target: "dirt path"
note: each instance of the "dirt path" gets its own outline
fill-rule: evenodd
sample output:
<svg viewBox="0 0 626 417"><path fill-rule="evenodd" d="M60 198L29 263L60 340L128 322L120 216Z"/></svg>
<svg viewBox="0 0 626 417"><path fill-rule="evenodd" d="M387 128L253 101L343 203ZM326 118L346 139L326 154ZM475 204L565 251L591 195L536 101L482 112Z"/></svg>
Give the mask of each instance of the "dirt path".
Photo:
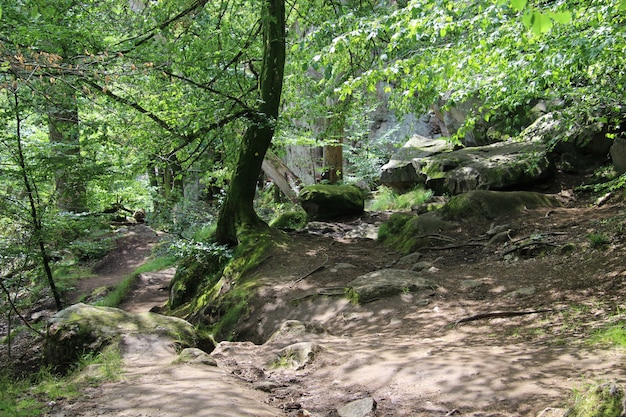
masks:
<svg viewBox="0 0 626 417"><path fill-rule="evenodd" d="M86 389L79 400L65 403L59 402L47 416L53 417L89 417L102 416L129 417L133 416L151 417L230 416L273 417L278 415L275 408L265 405L267 396L251 388L223 370L214 366L174 363L178 357L171 340L152 336L127 336L122 339L123 380ZM81 281L76 296L92 293L95 288L114 286L148 260L152 248L160 237L151 229L144 225L131 226L117 242L117 248L95 267L96 275ZM146 312L164 305L167 300L167 285L174 275L176 269L170 268L163 271L142 273L137 283L120 306L124 310L136 313Z"/></svg>
<svg viewBox="0 0 626 417"><path fill-rule="evenodd" d="M623 318L626 277L624 228L626 215L620 202L595 208L586 202L576 202L567 207L549 211L526 211L521 215L497 221L510 227L512 238L542 237L556 248L572 247L573 251L510 252L510 243L423 251L419 259L423 273L438 284L430 294L406 293L360 305L349 303L340 290L354 277L382 268L399 265L400 255L380 246L375 240L355 237L362 231L369 235L384 216L377 213L347 224L317 224L312 233L293 234L291 245L274 254L256 273L266 281L257 299L251 301L247 326L240 328L243 339L255 342L223 342L212 354L219 366L171 365L174 353L163 341L126 338L124 356L126 371L124 381L90 389L83 402L68 405L55 416L128 416L161 417L204 416L338 416L337 408L358 399L372 398L377 406L368 416L536 416L547 407L563 407L574 389L599 380L626 381L623 351L587 343L596 328ZM276 369L267 365L283 347L302 340L315 343L320 348L308 364L300 369ZM147 294L163 295L163 283L172 271L142 278L142 285L123 305L131 311L143 311L161 303ZM313 322L322 326L327 332L301 335L288 340L267 341L268 336L286 320ZM445 237L460 243L481 237L493 224L474 221L460 224ZM553 310L511 317L492 317L451 325L460 319L491 312ZM608 244L595 247L589 236L594 234L606 236Z"/></svg>

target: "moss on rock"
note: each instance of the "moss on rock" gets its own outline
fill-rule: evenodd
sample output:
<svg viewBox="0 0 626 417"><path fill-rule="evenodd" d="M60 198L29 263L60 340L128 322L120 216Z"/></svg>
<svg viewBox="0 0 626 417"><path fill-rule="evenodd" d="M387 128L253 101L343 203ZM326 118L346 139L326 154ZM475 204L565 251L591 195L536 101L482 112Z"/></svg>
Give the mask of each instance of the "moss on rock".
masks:
<svg viewBox="0 0 626 417"><path fill-rule="evenodd" d="M300 191L299 198L302 206L306 212L309 219L330 219L343 216L359 214L364 211L364 198L363 191L359 188L353 185L339 185L317 184L305 187Z"/></svg>
<svg viewBox="0 0 626 417"><path fill-rule="evenodd" d="M437 243L433 239L432 235L453 227L453 223L442 219L437 211L436 211L417 216L412 214L402 213L393 214L388 221L381 225L379 229L378 239L387 246L403 254L407 254L415 251L423 247L427 247Z"/></svg>
<svg viewBox="0 0 626 417"><path fill-rule="evenodd" d="M477 190L455 196L442 208L444 218L452 220L457 220L475 217L490 219L494 219L501 216L519 212L525 209L550 208L560 207L561 203L553 197L541 193L521 191L508 192L500 191Z"/></svg>

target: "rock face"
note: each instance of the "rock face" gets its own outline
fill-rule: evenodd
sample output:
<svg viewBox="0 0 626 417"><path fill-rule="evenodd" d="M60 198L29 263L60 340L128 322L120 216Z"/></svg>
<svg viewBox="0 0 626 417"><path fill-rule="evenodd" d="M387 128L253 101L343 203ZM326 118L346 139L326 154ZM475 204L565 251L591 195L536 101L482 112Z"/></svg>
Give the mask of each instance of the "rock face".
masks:
<svg viewBox="0 0 626 417"><path fill-rule="evenodd" d="M419 185L432 190L437 194L459 194L477 189L505 189L537 182L550 176L553 171L553 166L545 144L540 141L517 142L509 141L478 147L469 147L450 151L450 146L446 140L427 140L411 141L382 169L381 182L396 189L404 190Z"/></svg>
<svg viewBox="0 0 626 417"><path fill-rule="evenodd" d="M196 345L196 333L192 325L182 319L151 313L129 313L119 309L106 307L98 307L79 303L61 311L51 318L48 326L44 350L44 355L47 363L58 369L62 370L69 366L83 354L91 352L98 352L124 335L132 334L151 335L157 335L169 338L174 342L179 343L184 347Z"/></svg>
<svg viewBox="0 0 626 417"><path fill-rule="evenodd" d="M301 190L299 196L300 202L307 214L310 220L316 220L331 219L346 216L360 214L364 211L364 198L362 190L355 186L349 185L334 185L318 184L305 187Z"/></svg>
<svg viewBox="0 0 626 417"><path fill-rule="evenodd" d="M458 194L477 189L504 190L535 183L550 177L557 167L566 172L588 172L605 162L611 142L606 139L602 126L587 126L571 127L562 121L563 117L557 111L542 115L529 125L515 138L488 144L458 149L453 149L445 139L430 139L416 135L405 144L381 170L381 183L402 191L419 185L432 190L437 194ZM611 149L611 155L618 172L626 171L626 146L616 142Z"/></svg>

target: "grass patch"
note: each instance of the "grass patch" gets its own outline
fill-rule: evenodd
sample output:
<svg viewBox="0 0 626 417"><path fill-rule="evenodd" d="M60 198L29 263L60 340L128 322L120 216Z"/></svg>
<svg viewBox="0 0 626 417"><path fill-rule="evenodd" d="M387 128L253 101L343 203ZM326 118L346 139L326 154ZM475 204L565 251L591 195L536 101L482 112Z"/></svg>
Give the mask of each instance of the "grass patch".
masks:
<svg viewBox="0 0 626 417"><path fill-rule="evenodd" d="M120 380L122 373L122 362L119 347L111 345L98 354L84 356L78 364L75 370L66 376L60 376L54 373L48 368L44 368L30 378L16 378L4 373L0 373L0 416L23 417L34 417L43 415L47 411L49 402L79 397L82 387L98 385L108 381Z"/></svg>
<svg viewBox="0 0 626 417"><path fill-rule="evenodd" d="M432 195L431 190L425 190L422 188L416 188L406 193L398 193L389 187L381 186L374 194L374 198L369 205L369 209L377 211L390 210L409 210L414 206L425 203Z"/></svg>
<svg viewBox="0 0 626 417"><path fill-rule="evenodd" d="M592 233L588 235L589 242L590 241L591 248L603 248L607 246L611 241L609 237L602 233Z"/></svg>
<svg viewBox="0 0 626 417"><path fill-rule="evenodd" d="M574 390L571 400L573 404L567 415L571 417L621 417L623 412L624 391L619 385L612 383L598 383L591 384L583 390Z"/></svg>
<svg viewBox="0 0 626 417"><path fill-rule="evenodd" d="M176 258L172 256L164 257L155 258L140 266L121 282L116 286L114 290L110 292L103 298L94 303L96 306L113 307L119 306L124 299L126 297L137 281L140 274L148 272L159 271L175 265L176 261Z"/></svg>
<svg viewBox="0 0 626 417"><path fill-rule="evenodd" d="M610 325L593 333L589 341L591 344L598 345L605 347L615 347L623 349L626 349L626 321L622 321L619 323Z"/></svg>

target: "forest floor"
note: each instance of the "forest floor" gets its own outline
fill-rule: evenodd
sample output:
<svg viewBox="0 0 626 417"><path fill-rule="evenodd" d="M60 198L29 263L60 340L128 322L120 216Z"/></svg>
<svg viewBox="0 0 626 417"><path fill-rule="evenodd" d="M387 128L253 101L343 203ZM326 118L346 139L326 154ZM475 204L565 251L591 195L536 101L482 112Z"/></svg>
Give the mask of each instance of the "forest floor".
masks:
<svg viewBox="0 0 626 417"><path fill-rule="evenodd" d="M442 245L436 249L422 250L420 258L424 276L437 284L430 293L404 293L358 306L342 296L344 286L356 277L383 268L399 268L402 256L374 241L376 228L390 213L369 213L353 221L311 225L309 232L292 233L290 245L278 249L255 272L264 279L257 298L251 299L246 341L222 342L212 354L218 366L171 365L172 351L144 340L126 342L124 380L87 389L79 399L55 404L49 416L133 416L156 417L208 416L338 416L337 409L355 400L372 397L376 406L369 416L536 416L548 407L564 407L573 390L598 381L626 382L625 351L592 342L599 329L611 324L624 324L626 281L626 213L622 200L616 197L597 205L591 195L576 195L572 190L574 179L565 177L544 191L560 196L565 206L555 209L531 210L495 220L458 222L455 229L441 233ZM97 277L84 282L84 294L125 273L128 259L146 256L157 235L144 226L137 226L131 239L124 240ZM133 311L146 311L165 302L167 281L174 271L143 275L139 285L121 307ZM305 340L313 341L320 348L309 364L299 369L276 369L267 365L285 345ZM319 323L326 331L283 342L266 340L286 319ZM496 224L511 230L508 241L487 245L487 232Z"/></svg>

